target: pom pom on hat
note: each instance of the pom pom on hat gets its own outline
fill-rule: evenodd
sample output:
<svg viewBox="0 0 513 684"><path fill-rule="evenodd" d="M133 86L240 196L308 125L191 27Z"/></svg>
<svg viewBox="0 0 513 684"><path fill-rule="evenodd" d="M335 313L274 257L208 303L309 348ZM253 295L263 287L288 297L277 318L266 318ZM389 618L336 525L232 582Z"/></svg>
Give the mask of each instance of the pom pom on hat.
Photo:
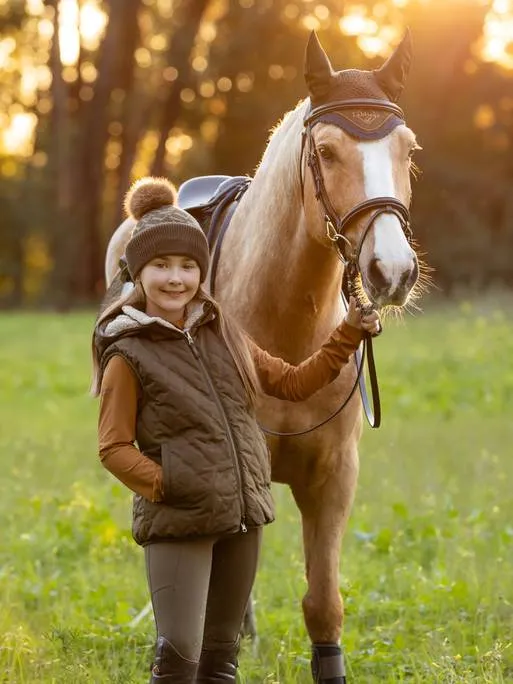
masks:
<svg viewBox="0 0 513 684"><path fill-rule="evenodd" d="M165 206L172 206L176 205L177 192L175 187L171 182L164 178L144 177L135 182L130 189L126 196L124 205L127 213L129 215L137 221L143 217L146 213Z"/></svg>

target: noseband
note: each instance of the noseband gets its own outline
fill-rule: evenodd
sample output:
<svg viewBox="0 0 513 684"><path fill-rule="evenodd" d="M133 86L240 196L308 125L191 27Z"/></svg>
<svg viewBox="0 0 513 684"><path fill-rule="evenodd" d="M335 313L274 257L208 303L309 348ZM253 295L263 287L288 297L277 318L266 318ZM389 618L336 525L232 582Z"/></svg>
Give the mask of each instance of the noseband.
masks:
<svg viewBox="0 0 513 684"><path fill-rule="evenodd" d="M364 112L387 113L394 116L397 123L405 123L404 113L398 105L386 100L364 99L337 100L311 109L304 120L304 126L300 166L301 172L301 188L304 193L304 185L302 175L302 161L305 145L307 141L307 163L310 168L314 182L316 198L321 204L325 222L327 238L333 243L340 259L347 268L348 274L351 278L359 273L359 259L364 242L376 219L383 214L393 214L397 217L408 241L411 241L410 214L408 207L396 198L383 196L369 199L358 204L341 217L336 212L326 190L319 159L312 132L313 126L329 114L340 114L346 111L363 110ZM354 247L347 235L347 231L355 219L360 218L371 211L369 219L365 226L358 244ZM351 134L358 136L358 128L352 125Z"/></svg>

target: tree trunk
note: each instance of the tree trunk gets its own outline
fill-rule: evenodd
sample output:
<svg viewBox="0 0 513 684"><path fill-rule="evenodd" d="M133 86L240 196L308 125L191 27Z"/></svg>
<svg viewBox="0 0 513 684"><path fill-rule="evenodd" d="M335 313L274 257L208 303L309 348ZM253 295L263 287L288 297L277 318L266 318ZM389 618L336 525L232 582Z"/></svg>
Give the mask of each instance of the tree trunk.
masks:
<svg viewBox="0 0 513 684"><path fill-rule="evenodd" d="M168 65L174 67L178 73L177 78L171 83L168 95L161 112L159 128L159 140L151 168L151 175L162 176L166 175L165 161L166 143L171 129L177 121L181 110L180 103L180 94L183 89L191 84L191 75L190 56L203 15L209 3L209 0L184 0L181 4L177 13L175 29L168 56Z"/></svg>
<svg viewBox="0 0 513 684"><path fill-rule="evenodd" d="M81 234L77 243L79 248L75 256L77 278L75 284L75 291L79 298L85 301L94 299L103 288L103 245L101 228L104 182L104 171L105 151L109 136L108 128L112 119L111 104L111 96L113 89L129 81L123 74L133 69L133 56L138 37L137 17L141 0L109 0L109 21L104 40L100 49L97 80L93 97L84 108L84 120L82 144L82 168L80 181L75 189L75 206L82 209Z"/></svg>
<svg viewBox="0 0 513 684"><path fill-rule="evenodd" d="M48 167L51 176L54 180L49 186L53 206L51 231L49 242L50 252L55 265L49 282L50 290L46 297L61 309L70 307L70 281L72 269L69 259L71 228L72 188L70 165L71 161L70 149L71 145L71 124L68 109L69 88L63 79L59 43L59 0L51 0L50 4L54 10L54 29L50 53L50 63L52 75L51 93L53 105L50 122L51 137Z"/></svg>
<svg viewBox="0 0 513 684"><path fill-rule="evenodd" d="M149 120L150 110L152 103L148 98L142 103L140 98L135 97L132 95L126 108L127 116L123 124L122 143L122 149L118 177L118 187L114 217L113 226L113 230L119 226L124 217L124 212L123 208L124 198L129 186L131 177L131 172L134 161L141 132L146 126Z"/></svg>

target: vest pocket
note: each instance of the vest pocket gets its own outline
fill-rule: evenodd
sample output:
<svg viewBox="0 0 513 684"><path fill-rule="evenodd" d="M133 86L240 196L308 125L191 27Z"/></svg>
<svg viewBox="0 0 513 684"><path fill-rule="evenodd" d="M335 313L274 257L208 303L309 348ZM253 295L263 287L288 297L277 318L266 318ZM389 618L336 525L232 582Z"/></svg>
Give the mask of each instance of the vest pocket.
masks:
<svg viewBox="0 0 513 684"><path fill-rule="evenodd" d="M215 508L215 500L220 495L227 494L220 490L220 479L223 484L232 477L226 471L226 465L219 461L219 455L210 448L208 444L201 443L196 445L193 440L177 437L173 441L164 443L161 448L164 495L164 502L174 508L201 509L206 512L210 511Z"/></svg>

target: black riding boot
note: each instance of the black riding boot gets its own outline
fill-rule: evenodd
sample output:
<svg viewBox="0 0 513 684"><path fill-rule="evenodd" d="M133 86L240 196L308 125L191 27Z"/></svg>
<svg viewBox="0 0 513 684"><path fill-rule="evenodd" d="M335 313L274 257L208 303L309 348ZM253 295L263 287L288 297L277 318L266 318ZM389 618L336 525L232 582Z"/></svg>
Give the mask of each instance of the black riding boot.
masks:
<svg viewBox="0 0 513 684"><path fill-rule="evenodd" d="M238 665L237 655L239 648L239 641L224 648L215 650L203 650L201 656L199 668L196 680L198 684L216 684L226 682L235 682Z"/></svg>
<svg viewBox="0 0 513 684"><path fill-rule="evenodd" d="M150 680L150 684L190 684L196 681L196 674L198 667L198 663L184 659L177 652L169 641L163 637L158 637L156 647L155 657L152 669L152 675Z"/></svg>
<svg viewBox="0 0 513 684"><path fill-rule="evenodd" d="M343 654L339 645L335 643L312 644L312 656L311 665L313 680L316 684L346 684L345 669Z"/></svg>

